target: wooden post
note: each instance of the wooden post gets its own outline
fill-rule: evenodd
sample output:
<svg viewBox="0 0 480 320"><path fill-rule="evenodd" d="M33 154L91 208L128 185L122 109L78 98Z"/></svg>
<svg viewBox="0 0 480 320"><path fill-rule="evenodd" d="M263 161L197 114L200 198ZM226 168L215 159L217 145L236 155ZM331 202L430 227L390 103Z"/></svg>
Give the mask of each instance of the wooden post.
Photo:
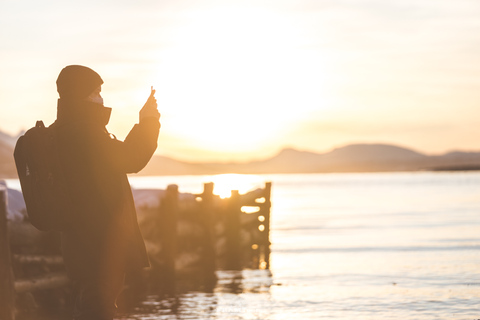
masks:
<svg viewBox="0 0 480 320"><path fill-rule="evenodd" d="M241 208L240 207L240 196L238 190L231 190L231 197L229 200L229 205L227 206L226 219L226 244L227 248L226 267L229 270L239 270L242 268L241 264L240 231L241 226L240 221Z"/></svg>
<svg viewBox="0 0 480 320"><path fill-rule="evenodd" d="M177 254L177 224L178 202L178 185L168 185L165 196L162 200L160 205L160 209L162 232L162 239L161 243L162 247L162 254L164 258L164 264L161 271L161 285L165 292L166 293L175 293L175 261Z"/></svg>
<svg viewBox="0 0 480 320"><path fill-rule="evenodd" d="M208 183L204 183L204 190L201 196L202 196L203 202L207 201L207 202L211 203L213 199L214 182L208 182Z"/></svg>
<svg viewBox="0 0 480 320"><path fill-rule="evenodd" d="M264 206L262 209L262 214L265 218L263 222L264 227L263 234L264 256L265 264L265 268L268 269L270 268L270 244L271 246L270 237L270 226L271 192L271 182L267 182L265 185L265 196L264 194L265 199Z"/></svg>
<svg viewBox="0 0 480 320"><path fill-rule="evenodd" d="M213 235L213 225L214 221L213 212L213 197L214 183L210 182L208 183L204 183L204 192L200 195L202 200L200 206L201 210L202 220L205 224L205 227L210 235Z"/></svg>
<svg viewBox="0 0 480 320"><path fill-rule="evenodd" d="M217 279L215 275L216 263L215 243L216 241L214 226L216 222L213 212L214 209L213 204L213 197L214 183L210 182L204 184L204 190L201 195L202 201L200 207L201 208L200 212L202 221L204 225L205 235L203 262L205 273L204 278L206 282L205 285L209 287L213 286Z"/></svg>
<svg viewBox="0 0 480 320"><path fill-rule="evenodd" d="M11 263L11 257L7 224L7 191L4 187L0 186L0 319L5 320L14 320L15 316L15 305L14 307L15 300L14 281Z"/></svg>

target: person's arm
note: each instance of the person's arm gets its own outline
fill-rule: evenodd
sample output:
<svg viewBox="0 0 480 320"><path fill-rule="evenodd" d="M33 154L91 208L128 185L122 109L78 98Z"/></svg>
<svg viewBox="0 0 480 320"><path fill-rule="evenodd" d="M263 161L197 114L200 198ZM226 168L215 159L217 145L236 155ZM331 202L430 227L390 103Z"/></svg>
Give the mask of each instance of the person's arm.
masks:
<svg viewBox="0 0 480 320"><path fill-rule="evenodd" d="M140 123L134 126L124 141L113 140L114 144L112 152L115 156L118 169L126 173L136 173L143 169L149 161L157 148L157 143L160 126L159 120L152 118L145 118L140 121Z"/></svg>
<svg viewBox="0 0 480 320"><path fill-rule="evenodd" d="M150 96L144 106L140 111L140 122L134 126L126 138L123 142L106 136L104 136L104 141L99 146L101 150L99 150L107 160L108 164L112 165L118 171L126 173L135 173L143 169L151 158L157 147L157 142L159 133L160 125L159 121L160 115L157 109L157 103L154 96L155 90L152 89Z"/></svg>

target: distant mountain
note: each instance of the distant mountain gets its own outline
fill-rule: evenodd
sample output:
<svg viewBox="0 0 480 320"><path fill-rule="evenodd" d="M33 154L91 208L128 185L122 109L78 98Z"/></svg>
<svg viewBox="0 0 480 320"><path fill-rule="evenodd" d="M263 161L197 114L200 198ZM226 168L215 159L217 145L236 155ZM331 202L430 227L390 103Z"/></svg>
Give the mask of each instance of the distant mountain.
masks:
<svg viewBox="0 0 480 320"><path fill-rule="evenodd" d="M321 154L309 152L299 151L292 149L285 149L273 158L260 162L252 163L256 170L262 172L297 173L332 172L396 171L401 170L405 170L405 164L422 159L426 156L408 149L389 145L377 144L354 144L332 150L331 152Z"/></svg>
<svg viewBox="0 0 480 320"><path fill-rule="evenodd" d="M412 150L392 145L378 144L352 144L341 148L337 148L330 152L328 156L337 159L348 159L348 161L354 160L355 162L364 161L410 161L425 157L425 155Z"/></svg>
<svg viewBox="0 0 480 320"><path fill-rule="evenodd" d="M13 152L16 140L16 139L0 131L0 178L17 178L16 168L14 163Z"/></svg>
<svg viewBox="0 0 480 320"><path fill-rule="evenodd" d="M208 165L204 165L199 163L191 163L179 161L163 156L158 155L154 155L150 161L144 169L139 173L142 175L189 175L210 174L215 173L213 169L210 169Z"/></svg>
<svg viewBox="0 0 480 320"><path fill-rule="evenodd" d="M5 133L1 131L0 132L0 141L4 142L3 143L8 145L12 147L12 148L14 147L16 142L18 138L18 136L16 137L10 136L10 135Z"/></svg>
<svg viewBox="0 0 480 320"><path fill-rule="evenodd" d="M163 157L155 156L140 174L209 174L232 173L250 173L254 174L267 173L306 173L341 172L371 172L394 171L443 170L480 170L480 153L464 152L453 152L438 156L430 156L406 148L383 144L352 144L324 153L317 153L297 150L289 148L283 150L273 157L265 160L246 163L194 163L180 162Z"/></svg>
<svg viewBox="0 0 480 320"><path fill-rule="evenodd" d="M453 151L455 152L450 152L444 155L431 157L435 165L431 165L425 168L428 170L432 170L436 171L445 170L453 171L460 170L480 170L480 152L471 152Z"/></svg>
<svg viewBox="0 0 480 320"><path fill-rule="evenodd" d="M394 171L445 170L480 170L480 152L468 152L456 151L434 156L424 154L402 147L383 144L352 144L324 153L317 153L297 150L289 148L281 151L273 157L265 160L242 163L198 163L178 161L164 156L157 155L153 156L150 162L139 174L144 175L188 175L234 173L250 173L254 174L269 173L315 173L338 172L371 172ZM0 132L0 178L16 178L16 171L13 159L13 150L16 139Z"/></svg>

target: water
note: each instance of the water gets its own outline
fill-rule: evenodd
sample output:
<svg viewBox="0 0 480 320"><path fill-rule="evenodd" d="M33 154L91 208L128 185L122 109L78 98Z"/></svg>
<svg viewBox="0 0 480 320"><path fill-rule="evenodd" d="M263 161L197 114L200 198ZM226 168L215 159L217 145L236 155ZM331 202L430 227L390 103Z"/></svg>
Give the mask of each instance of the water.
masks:
<svg viewBox="0 0 480 320"><path fill-rule="evenodd" d="M374 174L334 174L237 176L157 177L131 179L133 187L164 187L170 183L176 183L183 192L201 192L203 182L213 181L221 184L215 192L228 194L228 183L242 192L249 188L261 186L264 181L272 181L272 239L271 273L263 270L247 270L239 273L219 272L220 281L213 293L189 292L171 300L162 300L154 296L148 298L133 314L125 315L125 319L394 319L480 319L480 173L378 173Z"/></svg>
<svg viewBox="0 0 480 320"><path fill-rule="evenodd" d="M480 173L426 173L415 173L272 175L243 175L144 177L131 178L132 186L139 188L164 188L171 183L178 184L181 192L201 193L203 182L215 181L217 194L227 195L231 186L243 193L250 189L263 186L265 181L272 181L271 272L263 270L245 270L241 272L219 272L219 283L213 293L189 292L167 300L151 295L131 313L123 315L121 319L210 319L215 320L238 319L392 319L480 319Z"/></svg>

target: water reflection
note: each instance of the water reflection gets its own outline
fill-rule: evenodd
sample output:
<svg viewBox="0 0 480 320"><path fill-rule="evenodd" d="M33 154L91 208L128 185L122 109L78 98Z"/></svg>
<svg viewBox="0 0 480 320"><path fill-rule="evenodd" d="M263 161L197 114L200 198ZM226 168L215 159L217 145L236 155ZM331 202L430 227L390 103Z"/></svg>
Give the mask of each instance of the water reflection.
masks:
<svg viewBox="0 0 480 320"><path fill-rule="evenodd" d="M272 276L270 270L243 270L241 271L217 271L217 276L218 278L217 285L214 292L219 293L233 293L237 294L244 293L268 293L270 288L273 283Z"/></svg>
<svg viewBox="0 0 480 320"><path fill-rule="evenodd" d="M243 270L241 271L217 271L216 273L218 280L213 292L184 292L170 297L158 295L149 295L144 300L131 310L117 318L124 320L151 320L196 319L252 319L256 310L249 305L251 304L246 302L245 296L269 294L270 288L273 284L272 275L270 270Z"/></svg>

